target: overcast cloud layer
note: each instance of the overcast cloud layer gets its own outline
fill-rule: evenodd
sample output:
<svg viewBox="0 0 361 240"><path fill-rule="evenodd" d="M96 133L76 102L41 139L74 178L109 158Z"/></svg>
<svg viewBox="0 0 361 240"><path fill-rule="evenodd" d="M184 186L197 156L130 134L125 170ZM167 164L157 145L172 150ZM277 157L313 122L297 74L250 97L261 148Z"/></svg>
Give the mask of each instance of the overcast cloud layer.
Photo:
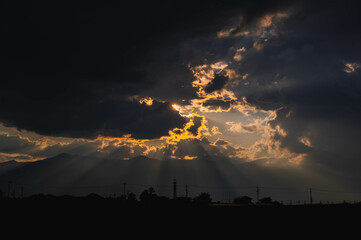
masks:
<svg viewBox="0 0 361 240"><path fill-rule="evenodd" d="M0 75L1 83L0 106L0 161L17 160L37 160L65 152L76 154L127 159L140 155L161 159L188 160L219 160L242 162L255 161L264 165L280 166L291 164L313 171L330 172L350 183L350 176L358 178L361 167L360 157L361 113L361 10L357 1L179 1L153 2L87 1L83 3L66 2L24 2L5 1L1 4Z"/></svg>

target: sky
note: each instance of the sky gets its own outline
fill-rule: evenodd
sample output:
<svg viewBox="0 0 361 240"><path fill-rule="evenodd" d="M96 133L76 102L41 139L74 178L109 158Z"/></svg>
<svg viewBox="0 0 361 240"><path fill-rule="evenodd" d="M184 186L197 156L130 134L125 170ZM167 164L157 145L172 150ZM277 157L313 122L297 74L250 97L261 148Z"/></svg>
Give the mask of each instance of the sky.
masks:
<svg viewBox="0 0 361 240"><path fill-rule="evenodd" d="M86 156L128 160L140 155L161 160L214 161L229 161L235 163L256 163L271 169L301 169L306 180L310 174L324 179L328 188L347 189L361 192L359 173L361 169L360 125L361 107L361 9L357 1L214 1L87 1L83 2L65 1L2 1L0 9L0 80L0 162L13 161L38 161L64 152Z"/></svg>

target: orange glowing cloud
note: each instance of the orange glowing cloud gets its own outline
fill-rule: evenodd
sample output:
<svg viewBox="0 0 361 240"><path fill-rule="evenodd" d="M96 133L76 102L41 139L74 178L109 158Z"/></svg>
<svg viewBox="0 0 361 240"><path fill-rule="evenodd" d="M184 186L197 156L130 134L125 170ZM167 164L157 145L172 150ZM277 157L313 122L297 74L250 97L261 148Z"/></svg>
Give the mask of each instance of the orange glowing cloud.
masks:
<svg viewBox="0 0 361 240"><path fill-rule="evenodd" d="M28 154L14 153L4 153L0 152L0 162L5 162L11 160L15 160L18 162L29 162L41 160L44 158L34 157Z"/></svg>
<svg viewBox="0 0 361 240"><path fill-rule="evenodd" d="M161 140L165 140L169 144L173 144L178 142L184 139L192 139L199 138L206 135L210 135L210 134L207 127L206 126L207 122L205 118L205 117L193 113L192 116L183 128L175 128L169 131L169 136L167 136L161 137Z"/></svg>
<svg viewBox="0 0 361 240"><path fill-rule="evenodd" d="M243 56L242 57L242 53L246 51L245 47L243 47L241 48L236 50L236 54L234 55L233 59L238 62L242 60Z"/></svg>
<svg viewBox="0 0 361 240"><path fill-rule="evenodd" d="M199 158L196 156L189 156L187 155L182 159L187 160L193 160Z"/></svg>
<svg viewBox="0 0 361 240"><path fill-rule="evenodd" d="M276 12L278 13L267 14L261 18L260 18L258 22L258 26L261 28L266 28L271 27L274 22L283 18L288 18L289 16L289 14L285 12Z"/></svg>
<svg viewBox="0 0 361 240"><path fill-rule="evenodd" d="M144 97L146 98L141 98L139 101L139 103L149 105L147 106L151 106L153 103L153 99L150 97Z"/></svg>
<svg viewBox="0 0 361 240"><path fill-rule="evenodd" d="M235 70L227 68L227 64L221 61L213 64L207 65L207 64L195 66L190 68L196 80L192 82L192 86L197 89L197 94L199 98L190 100L191 104L187 106L180 107L174 106L178 110L182 109L184 111L185 108L191 109L195 109L196 112L227 112L233 109L239 110L241 112L246 109L249 110L254 108L247 103L245 98L239 99L236 97L233 91L227 89L227 86L231 86L238 85L239 81L247 78L249 74L245 74L241 77ZM230 80L225 86L225 87L219 90L211 92L208 92L205 90L207 85L210 84L215 77L215 69L221 69L222 73ZM243 48L239 52L244 51Z"/></svg>
<svg viewBox="0 0 361 240"><path fill-rule="evenodd" d="M354 62L352 63L346 63L345 66L344 71L349 74L353 73L354 72L360 68L361 68L361 64L359 63Z"/></svg>
<svg viewBox="0 0 361 240"><path fill-rule="evenodd" d="M219 131L219 127L215 126L214 125L211 129L211 131L212 135L223 134Z"/></svg>
<svg viewBox="0 0 361 240"><path fill-rule="evenodd" d="M302 144L303 144L308 147L312 147L312 145L310 139L304 136L303 136L298 139Z"/></svg>
<svg viewBox="0 0 361 240"><path fill-rule="evenodd" d="M295 165L299 165L306 159L308 155L306 153L302 153L300 154L294 154L294 156L288 158L289 162L295 164Z"/></svg>

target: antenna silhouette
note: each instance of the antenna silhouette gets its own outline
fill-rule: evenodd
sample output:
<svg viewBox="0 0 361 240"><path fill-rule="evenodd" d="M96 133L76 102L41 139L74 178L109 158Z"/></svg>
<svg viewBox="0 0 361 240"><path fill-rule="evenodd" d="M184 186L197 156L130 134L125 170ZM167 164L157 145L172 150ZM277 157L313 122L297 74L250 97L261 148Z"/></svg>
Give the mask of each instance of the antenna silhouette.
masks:
<svg viewBox="0 0 361 240"><path fill-rule="evenodd" d="M126 182L124 182L123 185L123 191L124 199L126 199Z"/></svg>
<svg viewBox="0 0 361 240"><path fill-rule="evenodd" d="M177 197L177 182L175 178L173 181L173 199L176 199Z"/></svg>
<svg viewBox="0 0 361 240"><path fill-rule="evenodd" d="M259 199L260 189L257 185L256 189L257 201L258 203L259 201Z"/></svg>
<svg viewBox="0 0 361 240"><path fill-rule="evenodd" d="M13 183L10 181L8 181L8 195L7 193L8 197L9 198L10 198L11 184Z"/></svg>

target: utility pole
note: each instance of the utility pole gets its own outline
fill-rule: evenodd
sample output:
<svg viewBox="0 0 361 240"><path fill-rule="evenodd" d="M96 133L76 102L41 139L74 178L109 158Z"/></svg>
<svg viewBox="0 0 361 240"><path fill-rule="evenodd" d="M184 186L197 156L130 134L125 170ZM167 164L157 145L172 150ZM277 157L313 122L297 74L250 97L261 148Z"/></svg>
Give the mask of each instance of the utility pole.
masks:
<svg viewBox="0 0 361 240"><path fill-rule="evenodd" d="M8 197L9 199L10 197L11 183L11 181L8 181L8 195L7 193Z"/></svg>
<svg viewBox="0 0 361 240"><path fill-rule="evenodd" d="M313 202L312 193L312 188L309 189L310 199L310 203L312 206Z"/></svg>
<svg viewBox="0 0 361 240"><path fill-rule="evenodd" d="M186 183L185 188L186 199L187 197L188 199L188 185Z"/></svg>
<svg viewBox="0 0 361 240"><path fill-rule="evenodd" d="M123 194L125 201L126 199L126 182L124 182L123 185Z"/></svg>
<svg viewBox="0 0 361 240"><path fill-rule="evenodd" d="M257 202L259 202L259 198L260 190L258 186L256 188Z"/></svg>
<svg viewBox="0 0 361 240"><path fill-rule="evenodd" d="M177 182L175 178L173 181L173 199L176 199L177 197Z"/></svg>

